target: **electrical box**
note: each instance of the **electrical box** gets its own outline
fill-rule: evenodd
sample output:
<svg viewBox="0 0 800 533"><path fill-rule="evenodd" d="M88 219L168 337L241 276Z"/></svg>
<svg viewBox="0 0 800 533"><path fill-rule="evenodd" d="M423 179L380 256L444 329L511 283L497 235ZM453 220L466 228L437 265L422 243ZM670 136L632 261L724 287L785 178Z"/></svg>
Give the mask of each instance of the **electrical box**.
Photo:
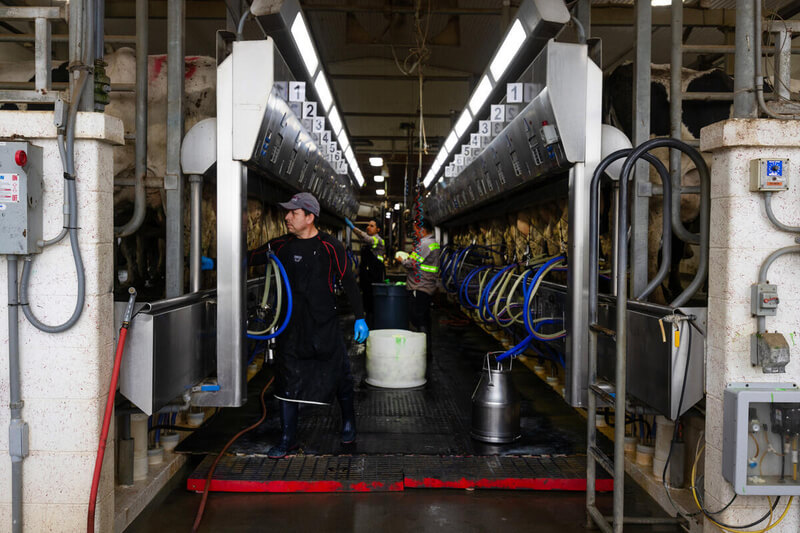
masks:
<svg viewBox="0 0 800 533"><path fill-rule="evenodd" d="M9 254L24 255L41 252L38 242L42 240L43 230L42 189L42 149L25 141L0 141L0 254Z"/></svg>
<svg viewBox="0 0 800 533"><path fill-rule="evenodd" d="M795 383L737 383L729 385L724 394L722 469L724 478L731 483L735 492L741 495L800 495L800 478L798 474L798 447L800 443L800 391Z"/></svg>
<svg viewBox="0 0 800 533"><path fill-rule="evenodd" d="M780 159L766 158L751 160L750 169L750 190L754 192L759 191L780 191L788 189L788 159Z"/></svg>
<svg viewBox="0 0 800 533"><path fill-rule="evenodd" d="M754 316L776 316L779 300L777 290L777 285L765 283L751 284L751 314Z"/></svg>

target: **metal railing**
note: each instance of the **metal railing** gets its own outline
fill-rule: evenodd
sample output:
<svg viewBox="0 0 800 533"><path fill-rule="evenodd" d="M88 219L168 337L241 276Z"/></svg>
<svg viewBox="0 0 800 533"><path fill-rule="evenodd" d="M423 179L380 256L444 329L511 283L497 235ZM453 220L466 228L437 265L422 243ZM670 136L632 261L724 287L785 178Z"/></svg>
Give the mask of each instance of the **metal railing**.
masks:
<svg viewBox="0 0 800 533"><path fill-rule="evenodd" d="M51 22L55 20L67 20L66 6L36 7L18 6L0 7L0 20L9 21L34 21L35 33L33 37L35 45L34 52L35 72L33 89L10 89L0 90L0 102L21 103L30 103L53 102L58 96L58 92L52 92L52 49Z"/></svg>

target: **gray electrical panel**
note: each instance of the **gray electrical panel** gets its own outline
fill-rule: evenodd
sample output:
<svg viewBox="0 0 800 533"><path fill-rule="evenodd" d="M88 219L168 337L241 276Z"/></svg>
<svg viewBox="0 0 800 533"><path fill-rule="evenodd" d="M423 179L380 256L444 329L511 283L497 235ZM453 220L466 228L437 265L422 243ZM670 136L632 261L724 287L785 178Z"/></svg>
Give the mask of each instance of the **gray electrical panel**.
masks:
<svg viewBox="0 0 800 533"><path fill-rule="evenodd" d="M735 492L741 495L800 495L800 478L798 474L798 448L800 444L800 391L794 383L736 383L728 386L724 393L723 446L723 458L722 465L724 478L731 483Z"/></svg>
<svg viewBox="0 0 800 533"><path fill-rule="evenodd" d="M0 141L0 254L9 254L24 255L41 252L38 242L42 240L43 223L42 198L42 148L23 141Z"/></svg>

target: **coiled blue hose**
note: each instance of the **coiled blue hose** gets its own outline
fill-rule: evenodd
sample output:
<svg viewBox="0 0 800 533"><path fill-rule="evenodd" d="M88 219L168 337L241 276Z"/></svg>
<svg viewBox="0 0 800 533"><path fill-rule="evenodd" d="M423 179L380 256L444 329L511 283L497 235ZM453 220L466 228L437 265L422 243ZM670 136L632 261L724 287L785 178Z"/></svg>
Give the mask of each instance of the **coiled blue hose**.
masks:
<svg viewBox="0 0 800 533"><path fill-rule="evenodd" d="M247 334L247 338L258 340L269 340L276 337L282 333L288 325L291 317L293 306L293 297L287 274L284 267L281 262L274 253L270 252L269 251L268 256L277 266L281 274L287 296L287 309L285 318L278 330L271 334L265 335L259 335Z"/></svg>

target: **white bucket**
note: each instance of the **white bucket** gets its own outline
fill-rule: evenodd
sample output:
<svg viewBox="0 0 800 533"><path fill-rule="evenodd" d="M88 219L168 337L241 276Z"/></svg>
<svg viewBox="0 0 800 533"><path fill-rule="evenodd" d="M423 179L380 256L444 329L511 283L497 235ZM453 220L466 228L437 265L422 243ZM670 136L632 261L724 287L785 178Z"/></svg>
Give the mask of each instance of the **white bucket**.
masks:
<svg viewBox="0 0 800 533"><path fill-rule="evenodd" d="M366 382L371 385L384 388L406 388L417 387L425 384L426 360L426 334L397 329L372 330L366 342L366 369L367 373Z"/></svg>

